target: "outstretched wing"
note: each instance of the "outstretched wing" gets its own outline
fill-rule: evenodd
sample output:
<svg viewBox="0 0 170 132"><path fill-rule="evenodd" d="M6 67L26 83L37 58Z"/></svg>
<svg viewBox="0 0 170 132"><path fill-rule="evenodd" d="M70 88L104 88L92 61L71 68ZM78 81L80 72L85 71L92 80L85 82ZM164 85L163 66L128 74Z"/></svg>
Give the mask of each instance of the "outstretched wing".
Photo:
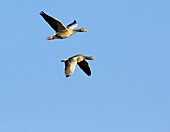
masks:
<svg viewBox="0 0 170 132"><path fill-rule="evenodd" d="M73 59L69 59L65 61L65 73L66 77L67 77L71 76L75 69L77 62Z"/></svg>
<svg viewBox="0 0 170 132"><path fill-rule="evenodd" d="M81 69L89 76L91 75L91 71L89 66L87 62L85 60L78 63L78 64Z"/></svg>
<svg viewBox="0 0 170 132"><path fill-rule="evenodd" d="M76 20L74 20L73 23L72 23L68 25L67 26L68 29L73 29L79 25L77 24Z"/></svg>
<svg viewBox="0 0 170 132"><path fill-rule="evenodd" d="M40 11L40 14L49 25L57 32L61 31L62 30L66 30L66 28L59 20L55 19L52 17L46 14L42 11L41 13Z"/></svg>

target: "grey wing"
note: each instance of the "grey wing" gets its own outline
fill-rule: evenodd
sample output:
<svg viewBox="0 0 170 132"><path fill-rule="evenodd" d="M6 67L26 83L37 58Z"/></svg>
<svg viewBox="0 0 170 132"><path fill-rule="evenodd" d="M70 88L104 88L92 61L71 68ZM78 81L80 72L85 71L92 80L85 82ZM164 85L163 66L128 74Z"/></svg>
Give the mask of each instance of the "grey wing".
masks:
<svg viewBox="0 0 170 132"><path fill-rule="evenodd" d="M77 61L72 60L68 60L66 61L65 62L65 74L67 78L68 76L69 78L70 74L71 76L74 71L77 63L75 62Z"/></svg>
<svg viewBox="0 0 170 132"><path fill-rule="evenodd" d="M68 30L69 29L73 29L79 25L77 23L75 19L71 24L67 25Z"/></svg>
<svg viewBox="0 0 170 132"><path fill-rule="evenodd" d="M89 66L87 62L85 60L78 63L78 64L81 69L89 76L91 75L91 71Z"/></svg>
<svg viewBox="0 0 170 132"><path fill-rule="evenodd" d="M42 11L41 13L40 11L40 14L49 25L57 32L62 30L66 30L66 27L58 20L57 20L50 16L46 14Z"/></svg>

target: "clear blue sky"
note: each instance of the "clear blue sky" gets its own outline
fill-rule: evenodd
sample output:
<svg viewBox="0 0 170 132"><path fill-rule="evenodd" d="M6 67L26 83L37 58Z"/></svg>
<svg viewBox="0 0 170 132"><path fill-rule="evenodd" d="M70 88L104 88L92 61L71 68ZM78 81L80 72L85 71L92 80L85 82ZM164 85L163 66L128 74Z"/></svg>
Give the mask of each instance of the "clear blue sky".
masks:
<svg viewBox="0 0 170 132"><path fill-rule="evenodd" d="M40 1L31 0L27 1L20 0L2 1L0 5L0 15L1 19L0 30L0 61L0 132L170 132L170 0L125 0L84 0L60 1L56 0ZM79 23L78 27L83 27L88 29L88 33L79 33L64 40L47 41L46 37L54 33L53 29L45 22L39 14L42 10L48 14L60 20L66 25L75 19ZM64 71L64 64L59 61L79 53L94 56L96 60L89 62L92 72L92 76L88 77L77 67L73 75L69 78L65 78Z"/></svg>

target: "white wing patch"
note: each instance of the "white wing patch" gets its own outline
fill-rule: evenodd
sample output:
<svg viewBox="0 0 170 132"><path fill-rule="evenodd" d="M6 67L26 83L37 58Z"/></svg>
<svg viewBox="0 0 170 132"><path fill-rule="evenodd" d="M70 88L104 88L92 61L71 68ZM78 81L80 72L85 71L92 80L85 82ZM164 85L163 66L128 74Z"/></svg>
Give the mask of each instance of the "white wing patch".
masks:
<svg viewBox="0 0 170 132"><path fill-rule="evenodd" d="M66 27L69 29L73 29L79 25L77 23L74 19L73 23L70 24Z"/></svg>
<svg viewBox="0 0 170 132"><path fill-rule="evenodd" d="M78 26L77 22L76 24L74 24L68 27L69 29L73 29L77 27Z"/></svg>
<svg viewBox="0 0 170 132"><path fill-rule="evenodd" d="M65 70L65 75L68 76L66 75L71 75L74 71L77 64L77 62L75 58L70 59L72 60L68 60L68 62L67 66Z"/></svg>

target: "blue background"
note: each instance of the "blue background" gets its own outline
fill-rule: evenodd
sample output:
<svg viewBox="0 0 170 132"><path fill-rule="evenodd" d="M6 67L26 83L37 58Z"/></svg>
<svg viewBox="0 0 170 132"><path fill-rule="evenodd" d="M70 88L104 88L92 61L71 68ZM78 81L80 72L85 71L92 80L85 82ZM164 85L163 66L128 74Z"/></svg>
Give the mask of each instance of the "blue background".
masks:
<svg viewBox="0 0 170 132"><path fill-rule="evenodd" d="M60 1L56 0L40 1L34 1L12 0L10 1L2 1L0 5L0 17L1 22L0 27L0 100L0 132L170 132L170 0L95 0L91 1L85 0ZM60 20L66 25L70 23L75 19L79 24L77 28L83 27L87 29L88 33L79 33L63 40L54 40L50 41L46 40L47 36L54 34L53 30L43 19L38 13L42 10L48 14ZM64 71L64 64L59 61L80 53L86 55L91 55L95 57L95 61L89 61L92 72L92 76L88 77L77 67L73 75L69 78L65 78Z"/></svg>

